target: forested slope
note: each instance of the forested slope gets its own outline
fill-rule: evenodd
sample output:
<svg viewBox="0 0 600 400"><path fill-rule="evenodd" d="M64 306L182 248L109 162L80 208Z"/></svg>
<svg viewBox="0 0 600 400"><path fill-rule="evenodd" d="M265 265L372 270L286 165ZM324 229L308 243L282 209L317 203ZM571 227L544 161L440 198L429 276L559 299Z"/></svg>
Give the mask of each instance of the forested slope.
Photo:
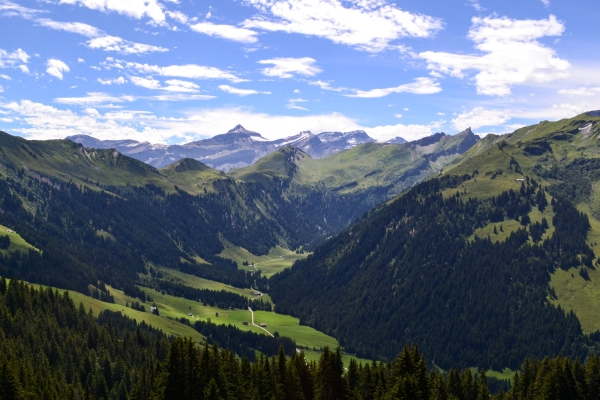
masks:
<svg viewBox="0 0 600 400"><path fill-rule="evenodd" d="M392 362L373 362L360 365L353 361L344 369L339 352L326 349L318 362L307 362L301 353L286 354L282 348L270 358L260 354L253 363L215 345L197 345L188 339L167 337L145 324L139 325L119 313L104 312L96 318L81 307L77 308L67 294L62 295L49 289L37 290L12 279L9 284L2 278L0 284L0 398L10 400L46 399L51 400L98 399L111 400L168 400L173 399L206 400L230 399L275 400L368 400L401 399L421 400L440 399L489 399L491 390L506 388L501 382L486 378L484 370L474 374L469 370L450 369L445 375L429 368L424 357L416 348L405 347ZM600 389L600 362L597 356L591 356L585 364L573 363L566 359L526 360L513 380L514 387L507 395L501 392L490 397L496 399L562 399L595 400Z"/></svg>
<svg viewBox="0 0 600 400"><path fill-rule="evenodd" d="M406 343L417 343L428 359L440 366L477 366L499 370L505 367L516 368L524 358L563 355L572 358L585 358L600 338L598 332L590 337L583 335L579 320L572 314L548 304L550 273L557 268L568 269L582 264L593 269L594 254L585 242L589 224L587 216L577 211L570 202L550 198L535 180L529 179L495 197L478 199L466 196L461 186L474 178L466 175L461 177L449 176L424 182L391 203L369 214L320 248L311 256L271 279L271 296L277 304L277 311L299 317L301 321L336 337L349 350L361 355L374 354L391 358ZM502 223L518 220L522 228L506 235L505 240L493 240L489 237L467 239L480 227L497 224L496 235L503 234ZM535 208L541 210L551 206L553 232L547 232L550 221L530 222L529 214ZM442 190L454 194L444 197Z"/></svg>

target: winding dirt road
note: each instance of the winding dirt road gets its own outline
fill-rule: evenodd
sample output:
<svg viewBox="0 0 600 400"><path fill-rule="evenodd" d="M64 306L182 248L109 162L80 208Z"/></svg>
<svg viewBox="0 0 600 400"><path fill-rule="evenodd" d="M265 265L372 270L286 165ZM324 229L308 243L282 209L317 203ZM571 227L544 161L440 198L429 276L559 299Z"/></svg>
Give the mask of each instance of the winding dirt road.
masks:
<svg viewBox="0 0 600 400"><path fill-rule="evenodd" d="M263 330L272 337L274 337L274 335L269 332L269 331L264 328L260 326L255 324L254 319L254 313L250 306L248 309L251 313L252 314L252 318L251 322L253 326L258 327L258 328Z"/></svg>

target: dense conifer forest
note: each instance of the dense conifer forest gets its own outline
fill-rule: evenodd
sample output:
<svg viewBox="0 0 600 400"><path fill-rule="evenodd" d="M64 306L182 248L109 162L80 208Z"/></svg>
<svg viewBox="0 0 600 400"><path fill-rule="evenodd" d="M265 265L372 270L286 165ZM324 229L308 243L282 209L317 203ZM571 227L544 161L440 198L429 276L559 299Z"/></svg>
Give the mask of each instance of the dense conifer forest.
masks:
<svg viewBox="0 0 600 400"><path fill-rule="evenodd" d="M62 295L49 289L36 289L14 279L7 283L2 277L0 286L0 400L44 399L165 400L169 399L214 400L222 399L283 400L372 400L399 399L448 400L452 399L481 400L490 398L490 386L483 370L475 374L469 370L460 371L452 369L445 373L429 368L424 356L415 348L406 347L391 361L360 364L353 360L343 368L340 350L325 349L318 362L307 362L301 353L286 354L285 343L280 344L278 350L270 349L271 357L261 354L251 362L247 357L238 358L234 352L209 343L199 345L188 339L168 337L144 323L140 325L116 312L103 312L97 318L82 308L77 308L66 293ZM597 399L600 392L600 358L592 355L585 363L573 362L566 358L526 359L513 380L513 388L507 393L500 391L491 397L498 399L563 399L586 400ZM218 331L227 328L203 323L196 328L208 336L219 336ZM228 336L232 343L238 339ZM237 335L254 335L247 332Z"/></svg>
<svg viewBox="0 0 600 400"><path fill-rule="evenodd" d="M405 342L417 344L427 357L441 367L467 367L477 365L498 370L507 366L516 369L525 357L566 356L572 359L582 359L598 349L599 332L584 336L576 315L548 304L550 272L558 268L567 270L573 267L593 268L594 254L585 241L590 226L586 215L577 211L568 200L553 200L549 204L543 187L528 177L518 190L509 190L495 197L479 200L470 197L460 190L461 182L472 177L464 176L430 180L417 186L391 204L373 212L321 247L311 256L271 279L271 295L279 311L299 317L301 321L338 338L348 351L363 356L378 355L385 358L391 358ZM513 232L503 241L494 241L488 237L468 239L476 229L492 223L501 228L503 221L518 220L522 227ZM541 240L549 222L532 224L527 216L534 207L540 210L552 208L554 233ZM444 198L440 191L455 188L455 194Z"/></svg>
<svg viewBox="0 0 600 400"><path fill-rule="evenodd" d="M258 255L265 254L275 245L285 245L291 248L313 246L344 227L368 208L367 204L357 207L362 195L345 196L320 190L297 190L292 194L282 190L290 183L282 180L268 185L253 183L239 183L229 178L214 182L217 193L208 193L203 196L193 196L181 190L169 195L155 185L118 187L93 184L94 188L54 181L9 165L4 171L8 176L0 178L0 224L17 229L21 236L40 251L4 254L0 260L0 273L34 282L88 293L88 285L96 285L100 282L119 288L138 282L138 273L145 273L147 263L175 269L245 289L254 280L259 288L266 287L266 281L258 276L252 276L238 269L236 263L217 256L223 249L223 238ZM195 255L211 263L200 265L195 263Z"/></svg>

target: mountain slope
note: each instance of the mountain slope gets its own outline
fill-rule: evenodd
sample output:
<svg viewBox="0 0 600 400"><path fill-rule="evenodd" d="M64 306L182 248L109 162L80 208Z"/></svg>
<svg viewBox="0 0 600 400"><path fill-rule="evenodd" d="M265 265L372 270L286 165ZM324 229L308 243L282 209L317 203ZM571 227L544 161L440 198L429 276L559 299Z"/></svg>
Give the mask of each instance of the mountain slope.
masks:
<svg viewBox="0 0 600 400"><path fill-rule="evenodd" d="M326 132L316 135L310 132L302 132L297 135L282 139L270 140L262 137L259 133L247 130L239 124L225 134L217 135L208 139L192 142L182 145L156 145L145 142L138 142L130 140L110 140L104 141L85 135L77 135L66 138L90 148L113 149L158 168L164 167L184 158L191 158L201 161L212 168L225 171L250 165L281 147L289 145L299 148L316 158L320 158L355 146L360 144L375 141L363 131L341 132Z"/></svg>
<svg viewBox="0 0 600 400"><path fill-rule="evenodd" d="M244 181L260 181L266 177L288 177L294 184L308 186L321 186L340 193L364 193L376 191L378 195L376 203L387 200L391 196L400 193L433 174L438 172L478 142L479 138L470 129L452 136L441 133L416 141L399 145L395 144L366 143L321 159L314 159L302 151L292 154L289 150L283 149L259 160L253 166L231 171L230 175Z"/></svg>
<svg viewBox="0 0 600 400"><path fill-rule="evenodd" d="M522 128L510 135L486 137L444 169L442 175L417 185L404 195L373 211L319 248L307 259L296 263L293 268L273 277L271 295L281 312L293 314L306 323L336 337L348 348L362 354L394 355L405 341L418 344L430 360L443 367L451 365L503 368L516 368L520 359L531 356L540 357L558 354L576 358L584 357L597 347L598 333L588 336L583 333L582 320L590 328L598 324L587 322L600 317L596 305L600 298L594 288L600 281L596 271L596 241L600 236L599 223L595 218L600 202L600 152L597 144L600 137L600 117L595 113L586 113L570 119ZM585 297L563 287L567 274L569 280L586 282ZM432 137L420 143L421 148L429 146L436 138ZM456 144L445 147L453 152ZM560 307L568 304L567 313ZM371 340L375 333L379 341Z"/></svg>
<svg viewBox="0 0 600 400"><path fill-rule="evenodd" d="M251 278L234 263L219 257L226 243L245 249L258 257L278 246L295 249L301 246L309 247L342 229L364 212L366 205L354 207L365 200L307 187L296 191L297 197L288 197L284 189L289 183L282 177L259 184L252 182L240 182L193 159L184 159L160 170L113 150L93 150L67 140L59 141L29 141L0 132L0 224L19 233L26 242L39 250L22 256L10 251L0 262L0 272L5 275L87 293L88 285L97 285L100 280L120 289L137 281L139 273L146 273L149 265L179 269L206 278L244 287L254 280L261 289L265 283L259 276ZM195 260L204 260L202 265Z"/></svg>

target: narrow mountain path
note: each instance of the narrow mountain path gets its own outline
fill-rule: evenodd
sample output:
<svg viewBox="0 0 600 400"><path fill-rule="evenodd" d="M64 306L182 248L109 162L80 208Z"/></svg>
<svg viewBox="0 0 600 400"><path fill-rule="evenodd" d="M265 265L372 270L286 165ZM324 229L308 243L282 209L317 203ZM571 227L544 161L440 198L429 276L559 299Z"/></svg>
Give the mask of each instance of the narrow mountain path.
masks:
<svg viewBox="0 0 600 400"><path fill-rule="evenodd" d="M272 337L274 337L274 335L269 332L269 331L264 328L260 326L255 324L254 319L254 313L250 306L249 308L248 306L248 310L251 312L252 316L251 322L253 326L257 327L263 330Z"/></svg>

